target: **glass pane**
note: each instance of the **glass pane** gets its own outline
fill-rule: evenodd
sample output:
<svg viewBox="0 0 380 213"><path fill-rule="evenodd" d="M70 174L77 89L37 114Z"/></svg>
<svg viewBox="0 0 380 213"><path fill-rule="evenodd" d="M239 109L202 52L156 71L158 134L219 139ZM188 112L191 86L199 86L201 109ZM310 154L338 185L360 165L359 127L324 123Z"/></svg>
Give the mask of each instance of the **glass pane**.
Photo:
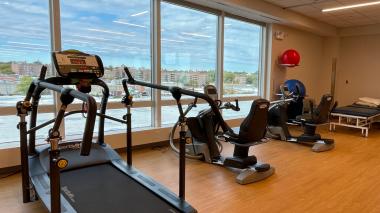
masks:
<svg viewBox="0 0 380 213"><path fill-rule="evenodd" d="M163 85L172 86L177 86L199 92L203 92L203 86L207 84L215 84L217 43L217 16L203 12L175 5L169 3L161 2L161 67L162 65L161 81ZM171 99L171 94L162 91L162 99Z"/></svg>
<svg viewBox="0 0 380 213"><path fill-rule="evenodd" d="M48 76L51 75L50 62L50 33L48 1L32 0L27 1L21 0L14 0L10 1L0 1L0 92L0 106L15 106L16 102L23 99L30 84L33 79L39 76L42 65L48 65ZM42 100L41 104L53 104L53 99L51 93L47 91L42 94Z"/></svg>
<svg viewBox="0 0 380 213"><path fill-rule="evenodd" d="M208 84L215 85L216 79L217 37L217 16L196 10L183 7L168 3L162 2L161 5L161 64L162 68L161 77L161 81L163 85L172 86L177 86L194 91L203 92L203 87ZM177 106L162 106L162 125L168 125L176 122L179 116ZM202 108L202 104L198 104L198 107L191 110L188 116L194 116ZM173 99L170 93L165 91L161 92L161 99ZM182 97L186 99L191 97Z"/></svg>
<svg viewBox="0 0 380 213"><path fill-rule="evenodd" d="M225 22L224 27L225 27L224 40L224 54L223 91L223 96L254 96L259 95L258 87L259 81L259 67L261 50L260 52L261 40L261 26L229 18L225 18Z"/></svg>
<svg viewBox="0 0 380 213"><path fill-rule="evenodd" d="M121 79L125 77L123 67L127 65L135 79L150 82L151 78L150 33L150 0L135 0L121 1L117 0L99 1L75 0L63 0L61 4L62 43L63 49L76 49L85 52L99 55L102 58L105 69L105 74L102 79L106 82L110 89L111 96L109 101L119 101L124 92L121 83ZM132 86L131 90L136 100L150 100L151 93L149 89ZM102 91L94 91L99 97Z"/></svg>
<svg viewBox="0 0 380 213"><path fill-rule="evenodd" d="M123 67L127 66L136 80L151 82L150 29L150 0L140 0L120 1L116 0L102 1L69 0L61 1L61 9L62 41L63 49L77 49L81 51L99 55L102 59L105 69L105 74L102 79L106 82L110 90L110 96L109 101L114 101L119 102L123 96L124 92L121 81L125 76ZM137 113L131 117L134 119L133 127L146 127L151 125L151 118L150 107L136 109L131 110ZM85 120L79 115L75 115L66 119L66 134L71 135L82 134L83 129L76 129L77 122L81 122L83 127ZM134 97L134 101L145 100L151 100L151 90L144 87L134 86L130 86L130 92ZM124 130L126 126L106 119L105 127L105 131ZM99 103L102 93L102 87L93 86L91 93ZM107 114L120 118L125 114L126 109L119 109L115 110L107 110ZM96 126L95 131L98 131Z"/></svg>
<svg viewBox="0 0 380 213"><path fill-rule="evenodd" d="M162 109L162 125L165 126L169 126L172 124L173 124L178 121L179 116L178 107L176 106L163 106ZM186 116L187 117L194 117L202 110L208 109L210 108L208 104L197 104L197 107L192 108ZM187 105L183 106L183 108L184 112L187 108Z"/></svg>
<svg viewBox="0 0 380 213"><path fill-rule="evenodd" d="M226 121L228 119L241 118L245 118L248 114L249 112L253 101L239 101L239 105L240 111L234 111L230 109L226 110L223 110L223 117ZM235 104L234 102L231 103Z"/></svg>
<svg viewBox="0 0 380 213"><path fill-rule="evenodd" d="M131 108L132 118L132 128L145 128L151 126L151 107L143 107L139 108ZM65 124L66 136L78 135L82 135L84 130L85 122L86 119L80 114L75 114L68 117L66 117ZM126 130L126 125L118 122L107 119L105 119L105 132L116 131L122 131ZM126 109L110 109L106 111L107 115L120 119L126 114ZM95 125L94 133L98 133L98 119Z"/></svg>
<svg viewBox="0 0 380 213"><path fill-rule="evenodd" d="M19 121L18 117L14 115L9 115L11 116L0 116L0 129L3 131L0 131L1 136L0 139L0 149L3 148L19 146L19 141L20 138L18 129L16 127ZM36 132L36 136L37 144L40 143L45 143L45 139L48 137L48 133L49 129L53 127L53 123L41 129ZM42 124L42 123L54 118L54 114L52 113L39 113L37 119L37 125ZM29 124L29 120L30 116L29 115L26 119ZM29 125L28 123L28 127L29 129Z"/></svg>

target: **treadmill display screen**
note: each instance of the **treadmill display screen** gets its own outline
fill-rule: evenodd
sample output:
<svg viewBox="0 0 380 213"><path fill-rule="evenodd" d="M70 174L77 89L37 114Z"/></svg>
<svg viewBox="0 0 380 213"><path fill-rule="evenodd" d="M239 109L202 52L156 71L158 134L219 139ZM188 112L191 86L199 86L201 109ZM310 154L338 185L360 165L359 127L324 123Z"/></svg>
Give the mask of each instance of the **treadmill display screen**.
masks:
<svg viewBox="0 0 380 213"><path fill-rule="evenodd" d="M86 61L81 59L70 59L70 62L73 64L80 64L85 65L86 63Z"/></svg>
<svg viewBox="0 0 380 213"><path fill-rule="evenodd" d="M206 85L204 88L204 93L210 97L211 99L215 101L216 100L218 100L218 96L216 87L212 85Z"/></svg>
<svg viewBox="0 0 380 213"><path fill-rule="evenodd" d="M53 58L55 67L60 76L64 77L75 78L85 78L89 79L102 77L104 73L104 68L101 59L96 55L92 55L77 51L64 51L60 52L53 52Z"/></svg>

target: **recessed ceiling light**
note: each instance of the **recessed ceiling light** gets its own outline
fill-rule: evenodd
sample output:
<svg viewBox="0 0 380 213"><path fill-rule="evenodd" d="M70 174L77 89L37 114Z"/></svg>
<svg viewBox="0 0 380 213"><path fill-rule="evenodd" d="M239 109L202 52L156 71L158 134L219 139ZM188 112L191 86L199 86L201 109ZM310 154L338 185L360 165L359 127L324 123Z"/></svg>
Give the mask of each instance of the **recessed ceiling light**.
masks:
<svg viewBox="0 0 380 213"><path fill-rule="evenodd" d="M360 7L371 6L375 5L380 4L380 1L374 1L376 2L372 2L356 4L344 6L331 8L326 9L322 9L322 12L330 12L340 10L355 8Z"/></svg>

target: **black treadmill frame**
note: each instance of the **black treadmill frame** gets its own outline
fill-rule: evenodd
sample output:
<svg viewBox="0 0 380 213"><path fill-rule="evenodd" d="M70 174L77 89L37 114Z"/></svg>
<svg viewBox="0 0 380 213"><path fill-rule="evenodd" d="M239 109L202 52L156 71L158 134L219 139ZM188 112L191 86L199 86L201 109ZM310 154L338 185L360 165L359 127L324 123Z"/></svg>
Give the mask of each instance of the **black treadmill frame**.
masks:
<svg viewBox="0 0 380 213"><path fill-rule="evenodd" d="M81 147L81 154L88 155L91 147L93 131L96 115L99 115L99 130L97 142L98 146L105 146L104 139L104 119L108 118L122 123L127 124L127 165L123 166L123 161L121 159L110 162L122 172L142 185L181 212L195 212L197 211L184 200L185 189L184 180L180 182L180 196L173 201L174 194L160 184L132 167L132 145L131 116L130 109L132 105L132 100L124 102L127 109L127 113L124 117L125 121L105 115L109 93L108 87L101 79L92 79L92 85L97 85L103 87L103 96L100 105L100 112L96 114L96 103L93 97L75 90L62 87L61 85L73 85L71 79L62 77L52 77L45 80L45 74L47 69L44 65L41 69L40 79L32 81L25 99L17 104L18 113L20 120L18 126L20 130L20 145L22 169L22 173L23 203L31 202L30 187L31 170L29 170L29 164L40 153L36 150L35 141L35 132L39 129L49 124L54 122L57 129L61 121L67 115L81 112L64 113L65 107L61 113L60 117L43 123L37 126L36 123L40 95L46 88L57 92L66 94L79 99L88 103L87 121L84 136L82 141L86 142ZM47 203L47 194L38 194L47 208L52 212L61 212L61 197L66 210L72 211L74 210L62 196L59 180L60 180L60 170L57 166L50 168L50 184L53 189L51 189L50 202L50 209ZM182 165L180 169L180 179L184 179L184 159L180 164ZM30 110L31 111L29 131L27 129L27 122L24 120ZM57 154L53 160L59 159L59 148ZM130 95L126 87L127 101ZM47 173L38 178L47 178ZM156 186L151 186L153 181ZM29 142L27 136L29 133ZM33 179L32 182L37 183Z"/></svg>

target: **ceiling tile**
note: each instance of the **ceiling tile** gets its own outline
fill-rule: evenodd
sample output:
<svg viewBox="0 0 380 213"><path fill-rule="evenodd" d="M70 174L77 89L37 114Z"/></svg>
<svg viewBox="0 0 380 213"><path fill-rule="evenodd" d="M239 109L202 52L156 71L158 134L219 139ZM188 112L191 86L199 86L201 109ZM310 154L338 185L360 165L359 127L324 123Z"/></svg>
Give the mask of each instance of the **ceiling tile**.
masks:
<svg viewBox="0 0 380 213"><path fill-rule="evenodd" d="M363 2L371 2L376 0L263 0L273 4L304 15L323 22L339 27L344 27L364 25L374 24L380 22L380 5L358 8L337 11L326 13L321 12L322 9L340 6L349 5L355 4Z"/></svg>

